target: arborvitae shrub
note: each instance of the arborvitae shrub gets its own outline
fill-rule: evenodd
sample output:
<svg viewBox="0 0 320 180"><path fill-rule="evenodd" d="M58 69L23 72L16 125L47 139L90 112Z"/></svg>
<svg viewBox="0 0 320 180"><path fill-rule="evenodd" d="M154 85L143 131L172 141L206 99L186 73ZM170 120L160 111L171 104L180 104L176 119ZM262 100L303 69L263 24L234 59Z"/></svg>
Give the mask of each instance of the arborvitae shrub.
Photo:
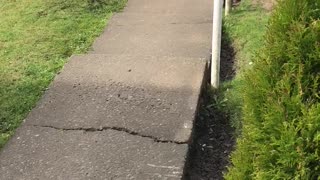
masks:
<svg viewBox="0 0 320 180"><path fill-rule="evenodd" d="M320 179L320 55L320 0L280 0L271 17L265 39L265 45L258 53L252 68L245 73L242 88L243 95L242 122L243 126L242 133L237 142L236 150L231 157L232 165L224 178L232 180L259 179L297 179L307 180Z"/></svg>

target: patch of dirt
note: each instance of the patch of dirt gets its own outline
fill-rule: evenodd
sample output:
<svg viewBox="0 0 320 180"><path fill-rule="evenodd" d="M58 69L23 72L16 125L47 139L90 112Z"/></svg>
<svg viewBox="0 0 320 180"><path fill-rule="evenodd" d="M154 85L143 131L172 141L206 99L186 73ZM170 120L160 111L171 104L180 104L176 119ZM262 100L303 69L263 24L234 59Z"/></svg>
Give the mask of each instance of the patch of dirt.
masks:
<svg viewBox="0 0 320 180"><path fill-rule="evenodd" d="M229 164L229 156L233 149L235 142L233 135L234 130L230 125L228 116L220 111L213 107L210 107L208 102L204 102L201 106L200 114L197 121L195 125L193 142L190 148L189 153L188 161L189 161L188 167L185 171L185 179L190 180L218 180L223 179L223 172L227 171L227 167ZM209 94L205 94L203 99L212 99Z"/></svg>
<svg viewBox="0 0 320 180"><path fill-rule="evenodd" d="M235 68L235 54L236 54L235 50L227 39L228 35L223 32L221 45L220 66L220 78L222 82L225 81L232 80L236 73Z"/></svg>
<svg viewBox="0 0 320 180"><path fill-rule="evenodd" d="M230 164L229 159L230 154L232 151L235 143L234 130L230 124L228 114L221 111L218 107L214 106L216 94L205 92L202 96L202 102L200 105L200 110L194 129L192 143L189 148L189 154L187 160L184 179L189 180L218 180L223 179L223 173L227 170L227 166ZM221 72L220 76L222 81L230 80L235 76L234 66L234 50L225 38L222 42L221 63Z"/></svg>

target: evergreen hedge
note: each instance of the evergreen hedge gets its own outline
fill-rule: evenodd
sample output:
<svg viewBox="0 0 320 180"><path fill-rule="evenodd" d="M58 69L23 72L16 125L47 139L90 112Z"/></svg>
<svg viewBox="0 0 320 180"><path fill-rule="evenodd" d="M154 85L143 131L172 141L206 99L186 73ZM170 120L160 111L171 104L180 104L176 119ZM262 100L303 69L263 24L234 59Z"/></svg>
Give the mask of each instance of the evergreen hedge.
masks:
<svg viewBox="0 0 320 180"><path fill-rule="evenodd" d="M238 138L236 149L231 157L232 165L225 175L226 179L235 180L258 179L296 179L307 180L320 179L320 63L320 0L280 0L271 17L265 39L264 47L259 52L253 63L253 67L245 72L243 84L241 88L243 97L242 118L242 135Z"/></svg>

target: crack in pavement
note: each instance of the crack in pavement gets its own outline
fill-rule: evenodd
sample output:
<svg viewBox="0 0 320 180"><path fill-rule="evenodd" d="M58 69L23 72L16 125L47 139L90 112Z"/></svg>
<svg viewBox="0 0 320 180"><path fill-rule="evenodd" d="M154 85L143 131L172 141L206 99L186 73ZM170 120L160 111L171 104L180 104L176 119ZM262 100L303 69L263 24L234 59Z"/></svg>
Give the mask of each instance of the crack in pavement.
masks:
<svg viewBox="0 0 320 180"><path fill-rule="evenodd" d="M99 132L108 130L112 130L122 132L135 136L152 139L154 142L159 143L171 143L180 145L181 144L188 144L188 142L183 141L165 140L149 135L140 134L140 133L130 130L126 128L120 127L109 127L93 128L95 127L85 128L80 127L78 128L61 128L53 126L35 125L27 125L29 126L46 128L50 128L58 130L67 131L76 131L95 132Z"/></svg>

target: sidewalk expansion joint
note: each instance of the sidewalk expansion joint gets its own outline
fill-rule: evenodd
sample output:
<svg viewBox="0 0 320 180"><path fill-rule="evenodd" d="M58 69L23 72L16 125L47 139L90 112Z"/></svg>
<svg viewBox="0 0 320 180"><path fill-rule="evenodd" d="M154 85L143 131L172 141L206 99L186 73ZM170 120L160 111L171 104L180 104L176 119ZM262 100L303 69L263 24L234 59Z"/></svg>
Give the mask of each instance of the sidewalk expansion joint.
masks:
<svg viewBox="0 0 320 180"><path fill-rule="evenodd" d="M100 132L110 130L112 130L126 133L130 135L137 136L150 139L157 143L163 143L182 144L188 144L188 142L183 141L165 140L164 140L160 138L149 135L140 134L140 133L130 130L126 128L120 127L110 127L92 128L94 127L86 128L81 128L83 127L75 128L62 128L53 126L35 125L27 125L30 126L42 128L51 128L56 130L67 131L75 131L94 132Z"/></svg>

